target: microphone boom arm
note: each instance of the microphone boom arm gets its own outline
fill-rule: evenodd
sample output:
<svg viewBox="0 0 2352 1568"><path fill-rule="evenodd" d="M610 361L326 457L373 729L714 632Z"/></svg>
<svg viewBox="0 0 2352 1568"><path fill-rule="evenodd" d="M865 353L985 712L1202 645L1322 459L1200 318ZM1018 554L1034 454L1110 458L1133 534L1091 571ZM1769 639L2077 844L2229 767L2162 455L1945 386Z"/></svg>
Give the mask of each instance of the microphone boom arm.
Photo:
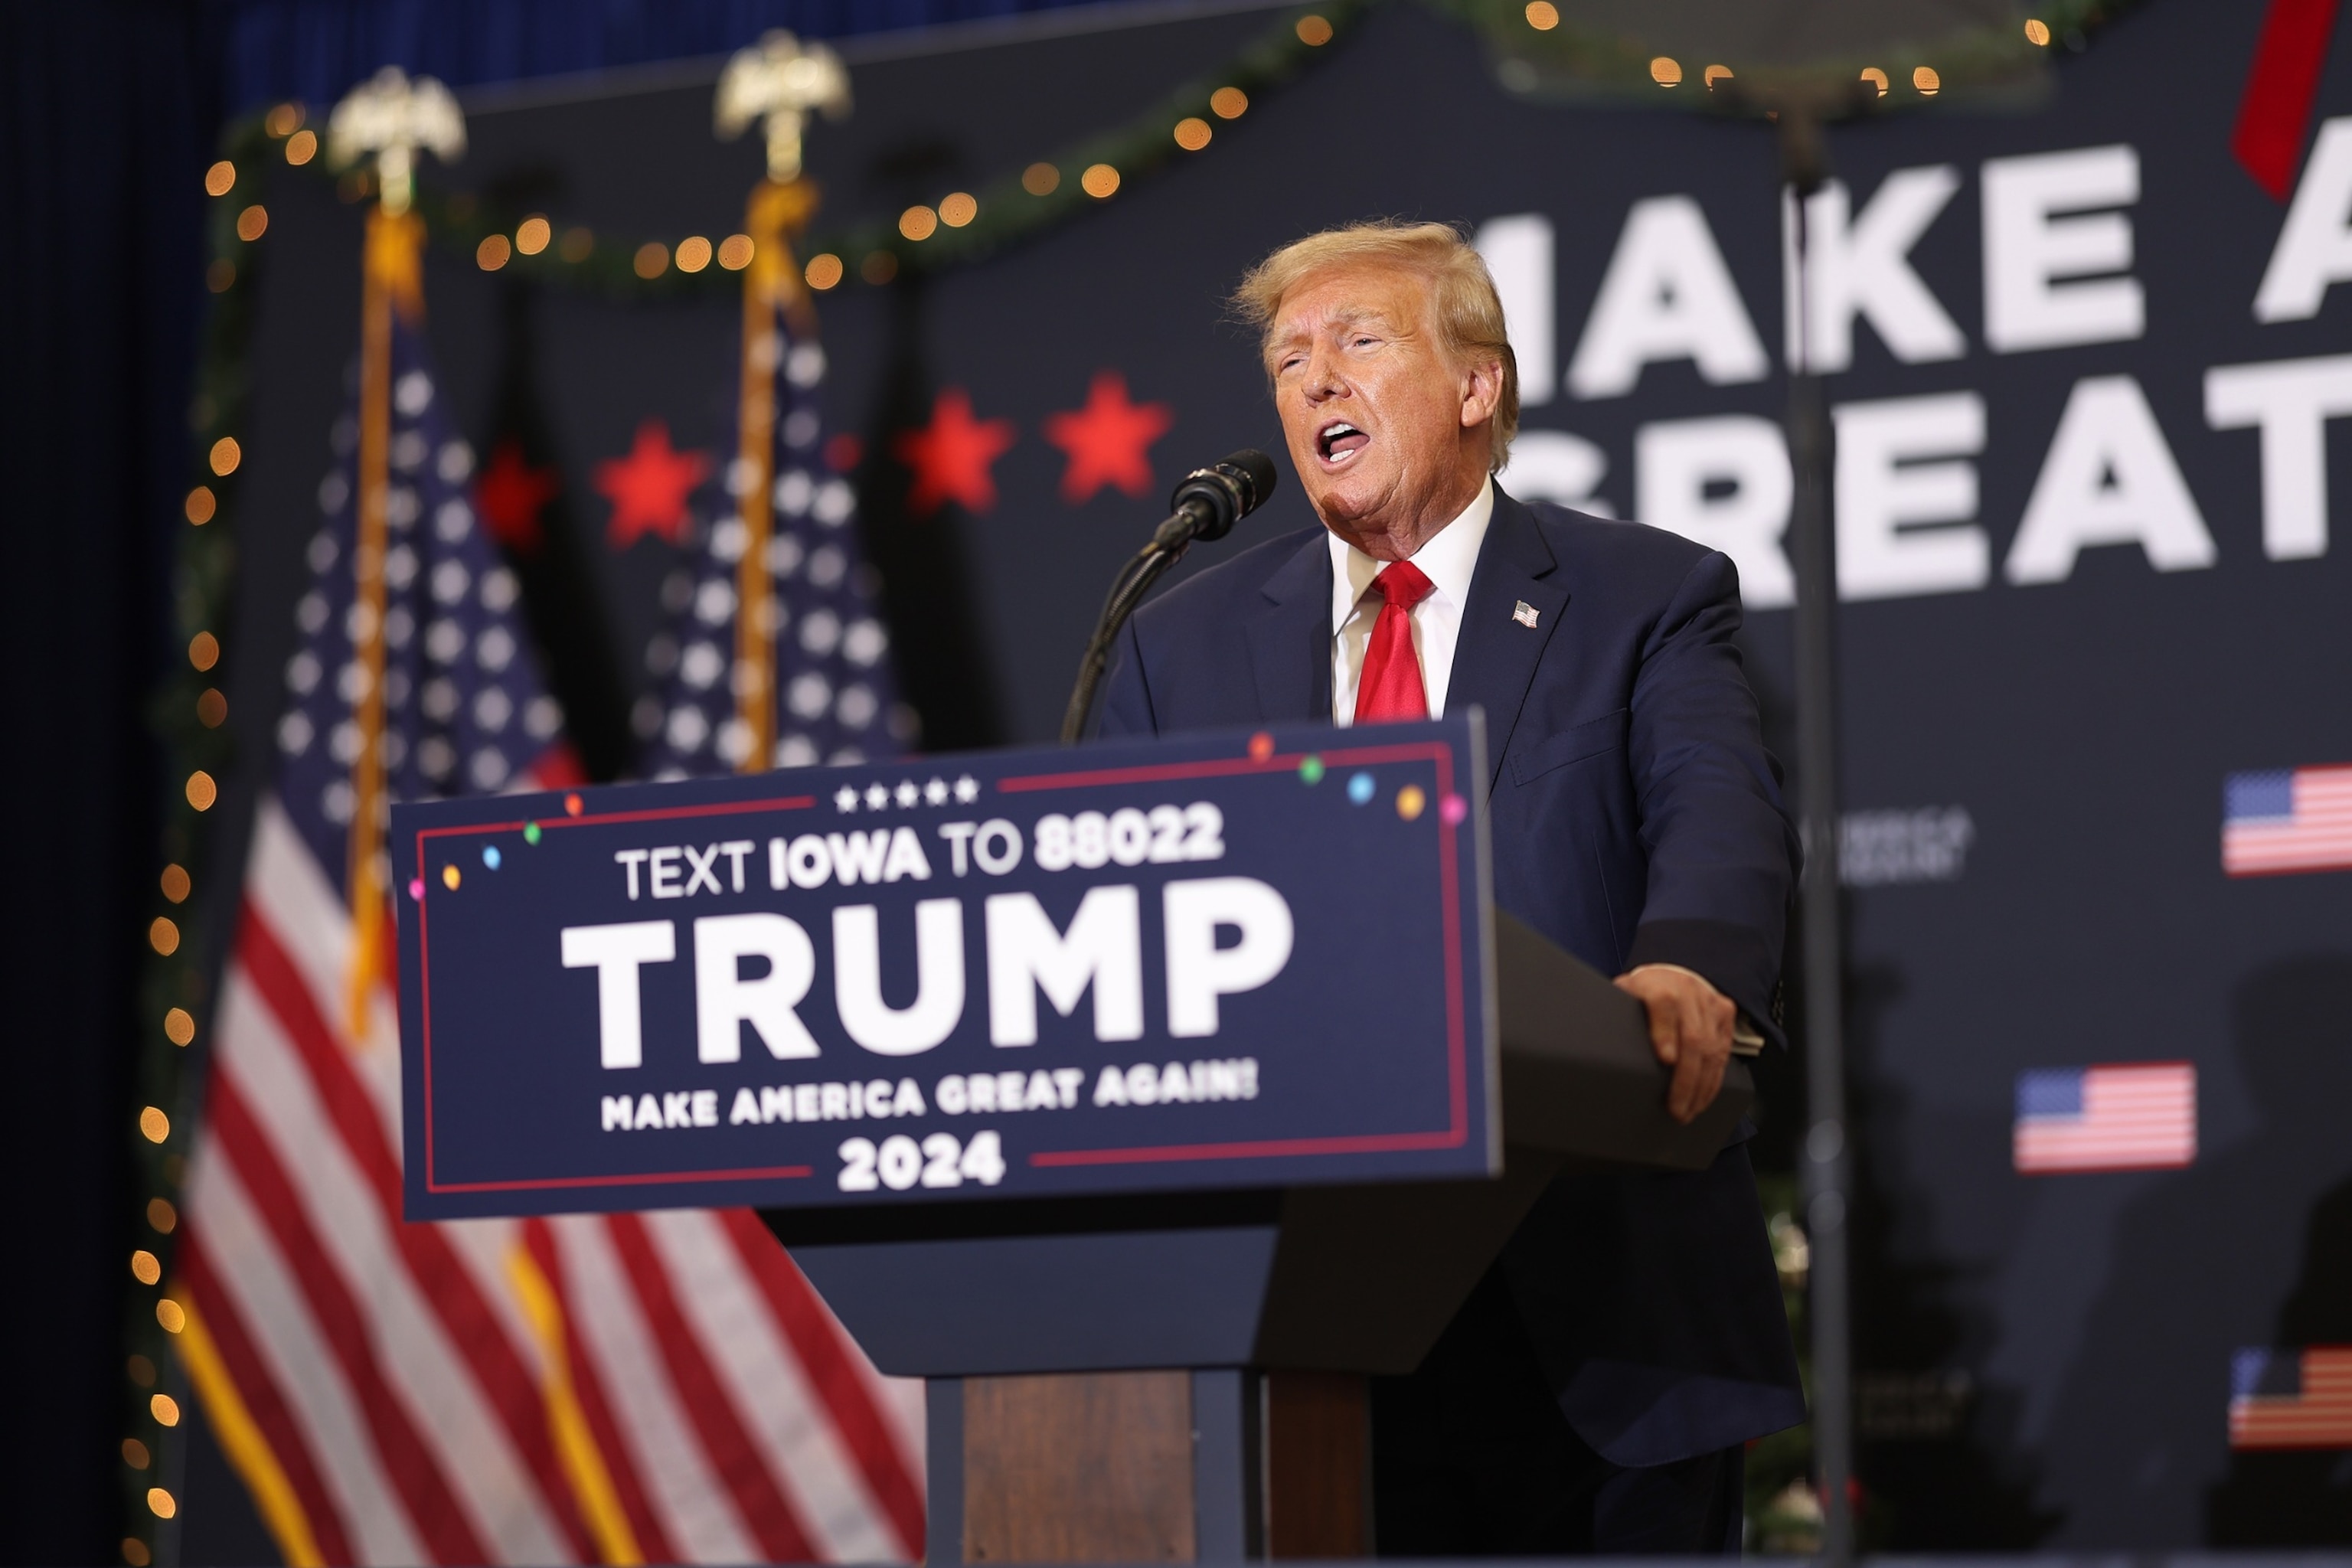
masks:
<svg viewBox="0 0 2352 1568"><path fill-rule="evenodd" d="M1123 626L1158 580L1181 558L1190 543L1189 538L1166 550L1156 538L1122 569L1108 595L1094 632L1086 648L1062 726L1061 744L1074 744L1083 738L1097 687L1112 647Z"/></svg>
<svg viewBox="0 0 2352 1568"><path fill-rule="evenodd" d="M1272 493L1276 476L1272 463L1263 453L1246 449L1234 453L1213 467L1194 470L1181 481L1171 498L1172 514L1156 529L1152 539L1116 576L1082 658L1061 731L1063 744L1074 744L1083 738L1110 650L1123 626L1161 576L1181 560L1195 539L1219 539Z"/></svg>

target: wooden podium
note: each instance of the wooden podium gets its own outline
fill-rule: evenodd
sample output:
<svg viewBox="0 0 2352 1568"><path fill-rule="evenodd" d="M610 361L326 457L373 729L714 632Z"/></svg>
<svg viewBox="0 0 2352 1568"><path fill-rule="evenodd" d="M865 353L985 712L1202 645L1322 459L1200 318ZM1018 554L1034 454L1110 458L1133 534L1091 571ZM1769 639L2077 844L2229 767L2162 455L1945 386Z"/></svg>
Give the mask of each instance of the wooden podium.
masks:
<svg viewBox="0 0 2352 1568"><path fill-rule="evenodd" d="M763 1210L768 1224L882 1372L928 1380L929 1563L1196 1562L1370 1556L1369 1374L1412 1372L1551 1177L1572 1160L1697 1169L1711 1162L1754 1102L1752 1079L1735 1059L1717 1100L1690 1127L1672 1121L1639 1003L1507 914L1495 917L1506 1170L1496 1181L1409 1182L860 1209Z"/></svg>

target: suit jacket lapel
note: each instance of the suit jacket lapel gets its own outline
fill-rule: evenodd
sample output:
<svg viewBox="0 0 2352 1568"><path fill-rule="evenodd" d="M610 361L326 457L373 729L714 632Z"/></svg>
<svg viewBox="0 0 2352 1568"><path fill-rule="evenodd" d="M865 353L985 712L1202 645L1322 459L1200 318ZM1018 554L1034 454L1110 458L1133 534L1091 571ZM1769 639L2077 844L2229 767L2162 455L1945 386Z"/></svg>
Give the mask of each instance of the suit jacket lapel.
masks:
<svg viewBox="0 0 2352 1568"><path fill-rule="evenodd" d="M1446 699L1448 711L1460 711L1475 701L1485 710L1491 790L1544 649L1559 625L1570 596L1565 585L1549 580L1557 563L1530 510L1497 488L1494 512L1468 593ZM1535 611L1537 624L1531 628L1514 616L1522 602Z"/></svg>
<svg viewBox="0 0 2352 1568"><path fill-rule="evenodd" d="M1261 589L1266 603L1244 625L1258 702L1258 718L1264 721L1328 721L1330 716L1331 565L1324 531L1319 528L1265 582Z"/></svg>

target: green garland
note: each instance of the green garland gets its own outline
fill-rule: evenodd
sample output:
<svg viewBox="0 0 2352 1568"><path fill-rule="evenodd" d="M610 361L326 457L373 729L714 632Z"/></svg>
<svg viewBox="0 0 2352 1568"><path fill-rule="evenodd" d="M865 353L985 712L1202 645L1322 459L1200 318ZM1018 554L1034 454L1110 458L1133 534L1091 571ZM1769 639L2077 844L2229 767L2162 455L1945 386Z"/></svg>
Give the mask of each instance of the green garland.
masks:
<svg viewBox="0 0 2352 1568"><path fill-rule="evenodd" d="M241 458L218 473L212 455L221 441L239 439L247 426L251 389L247 351L255 321L258 247L238 236L239 218L260 202L272 139L257 114L231 125L221 142L235 180L214 200L208 220L213 290L190 412L196 480L184 507L172 593L175 646L188 649L150 704L149 720L163 753L165 783L161 849L166 868L157 887L138 993L143 1040L134 1066L135 1103L127 1128L135 1175L131 1230L134 1287L126 1311L126 1561L141 1565L153 1559L153 1535L177 1510L177 1499L163 1483L179 1469L164 1463L178 1409L158 1413L157 1394L184 1407L186 1382L170 1342L181 1328L173 1244L194 1129L213 976L220 957L218 933L197 911L225 907L214 878L238 872L215 864L221 835L205 830L234 755L218 685L234 598L236 531L245 468ZM214 639L201 668L194 649L200 633ZM130 1465L133 1442L145 1450L147 1464Z"/></svg>
<svg viewBox="0 0 2352 1568"><path fill-rule="evenodd" d="M1043 161L1057 172L1053 188L1037 194L1011 172L977 191L978 216L961 228L940 225L920 241L901 233L891 216L813 233L799 247L804 260L831 256L841 263L841 287L887 287L900 279L952 269L1050 231L1104 202L1083 190L1078 173L1099 163L1118 172L1120 191L1187 156L1171 134L1179 121L1196 118L1230 133L1209 107L1219 88L1235 88L1253 100L1287 83L1351 33L1380 0L1334 0L1286 12L1219 73L1181 85L1125 124L1067 145ZM1874 97L1865 89L1839 93L1832 107L1841 113L1869 113L1919 107L1927 101L1913 82L1914 68L1930 65L1948 94L2030 91L2035 67L2061 49L2081 49L2090 31L2129 7L2135 0L2045 0L2035 8L2051 41L2035 47L2017 26L1982 27L1878 58L1824 60L1803 68L1740 68L1740 90L1705 100L1720 111L1748 114L1799 86L1843 87L1871 65L1886 72L1890 90ZM1486 39L1510 88L1546 96L1660 101L1648 52L1635 37L1576 23L1574 0L1562 0L1559 24L1538 31L1521 0L1429 0L1436 8L1470 25ZM532 256L513 252L503 265L520 277L632 301L733 297L734 276L715 263L688 273L669 263L667 243L603 239L572 227ZM436 244L472 256L487 239L513 236L526 214L488 208L471 193L446 191L421 182L415 203ZM345 174L340 182L348 199L372 195L367 176ZM665 259L646 276L635 263L647 246L659 247ZM1684 62L1694 96L1706 95L1701 61Z"/></svg>
<svg viewBox="0 0 2352 1568"><path fill-rule="evenodd" d="M887 253L898 264L888 271L937 272L980 259L1064 223L1101 202L1082 191L1078 172L1099 163L1118 172L1123 191L1128 181L1150 175L1181 159L1199 155L1183 152L1173 137L1174 127L1186 119L1201 119L1228 135L1211 107L1211 96L1224 88L1237 89L1252 100L1285 85L1349 33L1377 0L1336 0L1331 4L1286 13L1219 75L1185 83L1123 126L1067 148L1051 162L1061 178L1046 195L1031 194L1017 174L995 181L978 191L979 216L964 228L942 227L920 243L905 239L894 227L873 224L812 241L809 254L838 254L864 277L866 258ZM1318 34L1308 25L1318 17L1328 26L1328 34Z"/></svg>
<svg viewBox="0 0 2352 1568"><path fill-rule="evenodd" d="M1292 80L1347 37L1378 0L1333 0L1286 11L1222 71L1184 83L1122 125L1071 143L1041 161L1055 168L1058 182L1044 195L1029 191L1017 170L980 188L977 216L961 228L941 225L919 242L898 232L897 215L812 234L797 245L803 262L830 255L843 263L841 286L886 287L899 279L951 269L1055 229L1189 154L1173 139L1179 121L1200 118L1223 136L1234 131L1210 108L1213 93L1235 88L1252 101ZM740 286L734 275L713 262L689 274L667 261L648 278L635 268L642 242L603 240L582 229L558 229L542 249L527 256L515 251L501 266L517 276L631 300L735 297ZM525 214L488 208L470 193L448 193L421 178L415 205L435 243L473 257L486 240L513 237ZM1081 188L1082 170L1106 164L1120 175L1117 191L1098 200ZM346 174L340 184L350 200L372 194L366 176Z"/></svg>
<svg viewBox="0 0 2352 1568"><path fill-rule="evenodd" d="M2082 49L2091 31L2126 9L2135 0L2042 0L2031 9L2044 30L2044 43L2033 43L2023 21L1967 27L1938 37L1892 46L1875 54L1839 54L1792 66L1727 59L1680 59L1678 81L1663 84L1653 73L1654 40L1580 18L1581 0L1432 0L1472 26L1486 40L1507 88L1552 99L1665 104L1660 89L1671 85L1677 105L1745 116L1788 102L1810 103L1828 118L1919 109L1946 95L1972 103L2030 95L2041 85L2042 68L2055 52ZM1717 63L1735 71L1732 89L1717 93L1703 74ZM1862 72L1873 67L1885 75L1885 84L1875 93L1862 83ZM1930 91L1915 85L1914 71L1931 69Z"/></svg>

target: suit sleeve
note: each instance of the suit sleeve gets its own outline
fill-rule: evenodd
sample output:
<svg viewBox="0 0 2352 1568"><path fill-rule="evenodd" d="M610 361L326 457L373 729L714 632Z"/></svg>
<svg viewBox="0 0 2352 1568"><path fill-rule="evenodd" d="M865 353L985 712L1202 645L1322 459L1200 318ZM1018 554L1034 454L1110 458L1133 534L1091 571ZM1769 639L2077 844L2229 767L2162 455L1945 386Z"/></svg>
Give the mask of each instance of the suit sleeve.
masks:
<svg viewBox="0 0 2352 1568"><path fill-rule="evenodd" d="M1698 972L1735 1002L1769 1041L1785 1044L1780 1025L1779 985L1788 918L1800 857L1799 841L1782 802L1779 767L1764 747L1757 706L1733 639L1741 620L1736 569L1724 554L1711 552L1688 570L1650 633L1630 704L1629 754L1648 866L1647 893L1626 966L1669 962Z"/></svg>
<svg viewBox="0 0 2352 1568"><path fill-rule="evenodd" d="M1097 739L1157 734L1158 727L1147 682L1135 620L1131 616L1118 637L1105 677L1091 737Z"/></svg>

